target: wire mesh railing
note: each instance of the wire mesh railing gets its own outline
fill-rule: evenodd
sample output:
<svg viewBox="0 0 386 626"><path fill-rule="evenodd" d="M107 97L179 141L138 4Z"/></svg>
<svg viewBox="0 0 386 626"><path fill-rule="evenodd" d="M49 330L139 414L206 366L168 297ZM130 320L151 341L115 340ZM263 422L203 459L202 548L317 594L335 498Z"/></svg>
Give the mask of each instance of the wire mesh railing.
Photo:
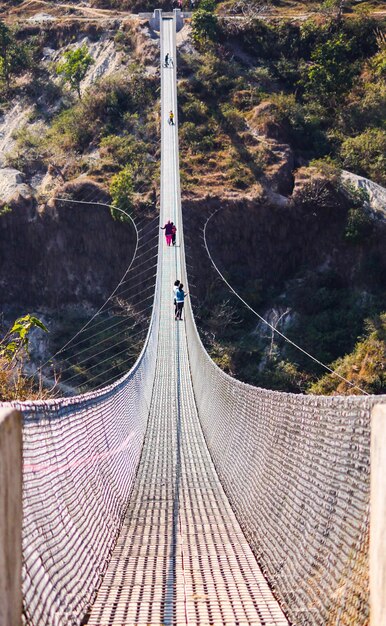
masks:
<svg viewBox="0 0 386 626"><path fill-rule="evenodd" d="M24 413L23 438L24 477L23 498L23 572L24 624L31 626L46 624L61 626L79 625L92 600L108 562L110 553L119 531L133 485L145 433L156 365L159 318L159 295L156 287L153 311L145 344L135 365L124 377L102 389L79 396L43 401L11 403Z"/></svg>
<svg viewBox="0 0 386 626"><path fill-rule="evenodd" d="M307 396L266 390L239 382L222 371L209 357L200 340L191 309L188 304L186 318L191 373L198 411L207 443L221 481L241 525L260 564L291 622L299 626L308 625L329 626L334 624L364 626L368 623L369 608L368 552L370 453L370 415L372 406L386 401L384 396L331 397Z"/></svg>

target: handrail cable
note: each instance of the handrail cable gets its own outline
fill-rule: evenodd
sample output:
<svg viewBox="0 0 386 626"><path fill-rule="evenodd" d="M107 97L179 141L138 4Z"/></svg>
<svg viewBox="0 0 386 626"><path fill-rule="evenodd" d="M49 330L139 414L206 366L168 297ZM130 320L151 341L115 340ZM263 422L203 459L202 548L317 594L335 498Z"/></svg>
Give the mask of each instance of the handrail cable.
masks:
<svg viewBox="0 0 386 626"><path fill-rule="evenodd" d="M100 374L92 377L87 380L87 382L83 383L85 385L96 379L100 376ZM130 362L133 357L123 360L120 364L121 366L125 364ZM115 366L113 366L103 371L104 375L115 368ZM115 375L114 378L118 379L122 377L122 373ZM97 386L91 389L90 391L95 391L93 390L99 389L100 385L97 385ZM104 387L108 384L105 382L103 382L103 387ZM66 385L68 381L63 381L63 384Z"/></svg>
<svg viewBox="0 0 386 626"><path fill-rule="evenodd" d="M120 330L116 333L94 344L93 344L92 348L85 348L81 351L77 352L75 356L78 356L95 348L95 347L113 339L113 338L118 336L122 336L123 332L127 332L130 328L134 328L136 324L134 324L127 328ZM111 344L102 350L97 353L90 353L89 356L81 361L75 363L74 365L78 366L103 353L114 348L122 343L122 339L112 344ZM129 337L132 339L137 336L146 332L147 329L143 328ZM61 369L61 373L67 371L73 367L73 364ZM153 308L151 303L144 311ZM122 320L115 325L117 326L127 320Z"/></svg>
<svg viewBox="0 0 386 626"><path fill-rule="evenodd" d="M115 358L119 356L127 351L127 348L124 348L124 349L117 353L112 357L107 358L87 368L84 368L82 372L83 373L87 372L108 362L113 358ZM67 384L72 380L80 376L78 375L80 374L75 374L70 377L71 378L66 379L65 384ZM104 370L103 374L107 371L109 371L109 368L108 370ZM113 365L111 369L112 369L117 366ZM100 374L96 375L100 377ZM87 380L85 384L87 384ZM88 380L92 380L92 377L91 379Z"/></svg>
<svg viewBox="0 0 386 626"><path fill-rule="evenodd" d="M123 316L122 320L121 320L110 325L106 325L104 329L86 337L72 344L72 348L73 347L77 346L95 337L108 330L113 328L127 320L127 316ZM154 296L153 291L152 293L136 303L138 305L148 300ZM91 330L95 329L100 326L107 321L105 320L99 320L95 325L91 326ZM147 310L149 306L143 308L138 310L135 310L135 314L138 315L142 313ZM120 315L121 311L115 315L111 315L109 319L114 318ZM60 353L67 351L67 348L64 348ZM150 284L147 289L154 288ZM102 312L104 312L115 307L111 307ZM157 275L153 274L152 277Z"/></svg>
<svg viewBox="0 0 386 626"><path fill-rule="evenodd" d="M63 384L67 385L70 381L91 370L105 363L107 363L113 359L136 347L142 343L141 341L134 343L130 348L125 348L119 352L110 357L99 362L87 368L84 368L82 372L73 375L69 378L63 381ZM109 368L103 370L103 373L98 374L91 378L88 379L82 384L87 385L94 379L99 377L109 371L115 369L116 365L113 365ZM135 355L135 353L131 353L129 358L122 361L119 365L129 362ZM103 384L104 388L106 386L106 382L104 380ZM118 375L122 377L122 373Z"/></svg>
<svg viewBox="0 0 386 626"><path fill-rule="evenodd" d="M82 360L76 363L77 367L87 362L92 358L94 358L122 344L122 341L119 341L98 352L94 354L94 353L89 357ZM142 329L130 337L130 340L142 333L146 332L146 329ZM139 341L129 347L126 347L126 350L128 350L135 346L140 344L142 342ZM70 366L61 371L61 372L69 370L73 366ZM116 354L115 354L110 358L115 358ZM84 372L85 371L90 368L85 368ZM116 333L119 334L121 333Z"/></svg>
<svg viewBox="0 0 386 626"><path fill-rule="evenodd" d="M77 346L90 338L99 334L99 332L95 334L74 343L71 342L73 347ZM114 304L100 312L106 313L112 311L120 305ZM94 329L107 321L103 319L92 325L92 329ZM154 295L152 291L152 294L135 303L138 305L145 301ZM66 345L55 354L60 354L66 350L67 346ZM117 297L121 297L129 290L125 290L120 293ZM153 285L150 285L143 290L153 288ZM150 275L149 279L154 277L157 273ZM142 312L140 309L139 311L135 310L138 314ZM110 327L112 328L116 325L114 324ZM151 266L153 267L148 269L151 269L155 266ZM117 315L120 313L118 311Z"/></svg>
<svg viewBox="0 0 386 626"><path fill-rule="evenodd" d="M132 266L136 257L139 241L138 229L134 220L127 212L121 209L105 203L75 200L60 197L56 197L54 201L66 202L72 204L82 204L98 206L103 206L110 209L115 209L130 219L135 230L136 236L136 244L132 259L131 259L130 263L123 276L113 291L93 316L76 332L72 338L71 338L53 355L46 362L39 366L40 370L57 356L65 350L70 343L83 332L102 311L106 305L116 293L126 277Z"/></svg>
<svg viewBox="0 0 386 626"><path fill-rule="evenodd" d="M224 208L222 206L211 214L206 221L203 230L203 236L205 248L209 258L215 270L216 270L220 277L230 290L248 309L272 330L297 349L310 358L315 362L327 370L332 374L348 384L353 388L358 390L365 395L370 395L370 394L341 375L312 355L282 333L259 314L239 295L226 279L215 263L208 247L206 236L206 229L208 224L212 217Z"/></svg>
<svg viewBox="0 0 386 626"><path fill-rule="evenodd" d="M93 334L88 336L73 344L72 345L73 348L81 344L110 330L127 321L127 316L123 316L119 321L112 324L108 325L103 329ZM148 305L140 309L135 311L135 315L139 315L148 310L153 305ZM140 304L148 300L154 296L153 291L151 294L137 303ZM102 320L90 328L93 329L92 330L104 323L107 320ZM74 356L82 353L83 349L76 352ZM66 352L67 348L62 351L62 352ZM110 316L113 318L117 317L118 313L117 316ZM147 288L151 289L152 285ZM135 322L134 324L131 326L135 326Z"/></svg>

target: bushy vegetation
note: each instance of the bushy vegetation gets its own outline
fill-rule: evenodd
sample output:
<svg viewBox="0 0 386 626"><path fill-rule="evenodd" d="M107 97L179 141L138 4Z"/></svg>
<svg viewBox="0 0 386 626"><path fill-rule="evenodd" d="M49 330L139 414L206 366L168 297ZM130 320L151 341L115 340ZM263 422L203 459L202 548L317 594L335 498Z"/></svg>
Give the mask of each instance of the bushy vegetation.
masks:
<svg viewBox="0 0 386 626"><path fill-rule="evenodd" d="M280 278L272 273L272 281L251 288L258 278L247 273L250 287L246 286L247 277L237 266L222 265L231 282L246 300L260 312L287 311L278 327L306 350L331 367L340 366L338 358L356 360L366 352L355 347L369 340L365 319L377 320L386 308L384 293L384 257L379 251L379 236L365 196L342 184L341 167L385 185L386 38L382 32L382 23L362 11L345 20L340 2L313 3L315 15L304 22L264 21L245 3L226 3L218 11L209 3L204 3L203 14L193 19L193 41L200 54L182 55L183 79L180 91L180 115L184 189L194 190L200 183L200 192L250 191L261 182L265 187L275 161L274 144L287 143L294 153L295 167L307 163L312 166L304 174L308 181L296 189L288 212L281 219L294 221L293 228L308 230L308 240L330 225L331 237L325 234L326 252L324 259L296 267L302 256L297 249L288 261L287 274ZM256 320L235 301L228 303L229 294L216 284L216 303L203 293L197 313L204 340L215 361L228 372L250 383L287 391L314 393L324 370L293 347L260 326L256 331ZM370 378L363 388L377 394L382 386L363 364L363 370ZM239 20L229 19L224 13L232 8L239 13ZM335 393L338 388L329 382L322 392ZM228 311L230 323L224 325L224 311ZM351 394L350 384L338 391ZM340 250L345 262L337 260L336 250ZM232 245L226 234L222 246ZM307 250L305 239L296 245ZM279 241L278 254L285 254Z"/></svg>
<svg viewBox="0 0 386 626"><path fill-rule="evenodd" d="M337 376L327 374L309 387L310 393L329 395L336 393L340 394L353 393L358 395L362 390L371 394L386 394L386 373L385 369L386 357L386 312L376 317L365 320L365 334L356 345L352 353L338 359L331 364L331 368L341 377L349 381L348 383Z"/></svg>
<svg viewBox="0 0 386 626"><path fill-rule="evenodd" d="M365 358L361 367L361 380L368 379L363 389L372 393L381 393L382 386L375 371L382 377L381 357L386 348L383 335L378 335L377 360L366 356L365 349L355 347L368 339L368 320L383 319L386 308L386 257L382 250L386 229L384 222L375 219L368 207L366 194L342 182L333 163L315 161L309 170L324 172L323 178L314 178L297 191L295 203L285 209L272 208L258 217L247 207L216 214L207 229L208 244L218 266L243 299L272 325L317 359L333 369L339 365L354 362L356 368L361 355ZM204 281L206 288L200 295L199 306L193 295L199 326L205 343L214 360L229 373L248 383L284 391L314 393L325 371L321 366L269 328L232 296L221 281L212 282L213 273L208 264L200 276L194 275L192 282L198 284ZM326 390L331 387L331 394L338 389L339 379L327 379ZM339 387L339 392L359 393L347 384ZM187 221L186 231L194 237ZM231 247L240 252L229 252Z"/></svg>
<svg viewBox="0 0 386 626"><path fill-rule="evenodd" d="M57 64L56 69L57 74L63 78L64 82L77 92L79 99L81 99L81 95L80 86L81 82L85 77L89 68L94 62L93 58L88 51L87 45L83 43L83 45L73 50L69 50L65 52L63 60Z"/></svg>
<svg viewBox="0 0 386 626"><path fill-rule="evenodd" d="M50 124L37 120L32 124L19 129L15 135L16 142L12 153L8 155L8 164L13 166L30 175L33 171L44 170L52 163L59 168L65 168L67 177L73 177L86 172L97 177L98 181L109 183L110 176L125 167L130 167L133 175L133 191L147 192L152 186L156 170L155 165L157 150L156 138L154 80L133 66L125 75L117 75L111 78L102 79L84 94L82 99L65 107L50 120ZM95 150L99 150L99 158L89 160L88 155Z"/></svg>
<svg viewBox="0 0 386 626"><path fill-rule="evenodd" d="M0 401L6 401L44 398L48 395L35 380L26 376L23 372L23 367L29 356L29 348L30 334L32 330L37 328L47 332L45 325L36 317L28 314L15 320L11 327L5 331L3 330L0 340Z"/></svg>
<svg viewBox="0 0 386 626"><path fill-rule="evenodd" d="M200 193L205 189L213 192L249 189L258 195L261 189L260 182L264 167L272 158L268 148L259 142L248 127L243 109L244 105L240 101L243 97L246 78L240 64L228 62L227 54L221 55L217 47L207 46L207 50L197 54L184 54L180 62L181 72L184 77L179 86L181 165L184 189L193 189L200 180Z"/></svg>
<svg viewBox="0 0 386 626"><path fill-rule="evenodd" d="M216 4L215 0L201 0L199 7L194 13L192 17L192 37L197 47L203 50L205 49L205 45L209 42L214 42L218 33L218 20L215 11Z"/></svg>
<svg viewBox="0 0 386 626"><path fill-rule="evenodd" d="M0 95L6 96L9 92L13 82L20 73L30 70L34 70L37 65L36 53L37 47L34 38L27 42L19 41L17 37L17 31L8 27L4 22L0 21Z"/></svg>
<svg viewBox="0 0 386 626"><path fill-rule="evenodd" d="M379 22L365 14L344 20L338 19L327 11L324 17L313 18L303 23L270 23L256 18L234 22L225 18L219 21L218 36L221 46L229 50L241 50L250 66L258 67L265 72L265 80L261 82L260 100L265 99L271 101L273 105L271 112L276 122L280 124L288 140L301 157L318 158L328 155L334 157L341 166L368 177L381 184L385 184L385 160L386 156L385 129L386 91L386 39ZM251 73L244 70L244 82Z"/></svg>

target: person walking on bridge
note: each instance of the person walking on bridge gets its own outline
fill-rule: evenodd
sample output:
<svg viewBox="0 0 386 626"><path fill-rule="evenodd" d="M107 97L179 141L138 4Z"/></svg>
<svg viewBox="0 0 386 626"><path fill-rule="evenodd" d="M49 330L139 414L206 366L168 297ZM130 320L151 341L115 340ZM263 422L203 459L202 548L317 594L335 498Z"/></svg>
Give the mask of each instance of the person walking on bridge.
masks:
<svg viewBox="0 0 386 626"><path fill-rule="evenodd" d="M163 230L165 230L165 234L166 242L167 246L171 246L172 236L173 223L169 220L163 227L159 227Z"/></svg>
<svg viewBox="0 0 386 626"><path fill-rule="evenodd" d="M174 283L173 290L174 303L175 313L175 318L177 315L177 309L176 292L178 291L180 283L180 280L177 279Z"/></svg>
<svg viewBox="0 0 386 626"><path fill-rule="evenodd" d="M165 58L164 64L167 69L169 66L169 61L170 57L169 53L166 53Z"/></svg>
<svg viewBox="0 0 386 626"><path fill-rule="evenodd" d="M171 221L172 227L172 245L175 246L176 242L176 232L177 230L175 224L172 222Z"/></svg>
<svg viewBox="0 0 386 626"><path fill-rule="evenodd" d="M174 114L172 110L169 113L169 120L168 120L170 125L174 125Z"/></svg>
<svg viewBox="0 0 386 626"><path fill-rule="evenodd" d="M180 283L178 288L176 291L176 297L177 311L175 315L175 320L182 320L182 313L184 305L184 300L187 295L188 297L188 293L185 293L183 289L183 285L184 284Z"/></svg>

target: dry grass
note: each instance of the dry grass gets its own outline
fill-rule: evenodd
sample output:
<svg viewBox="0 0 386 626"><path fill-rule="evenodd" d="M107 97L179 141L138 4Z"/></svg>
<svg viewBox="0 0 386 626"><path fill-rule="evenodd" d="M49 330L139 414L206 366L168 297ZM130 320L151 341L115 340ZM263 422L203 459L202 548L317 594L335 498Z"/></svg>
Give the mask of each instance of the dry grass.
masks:
<svg viewBox="0 0 386 626"><path fill-rule="evenodd" d="M8 360L0 357L0 402L35 400L43 400L54 396L54 389L44 389L40 379L38 383L33 379L24 375L20 365L11 366Z"/></svg>

